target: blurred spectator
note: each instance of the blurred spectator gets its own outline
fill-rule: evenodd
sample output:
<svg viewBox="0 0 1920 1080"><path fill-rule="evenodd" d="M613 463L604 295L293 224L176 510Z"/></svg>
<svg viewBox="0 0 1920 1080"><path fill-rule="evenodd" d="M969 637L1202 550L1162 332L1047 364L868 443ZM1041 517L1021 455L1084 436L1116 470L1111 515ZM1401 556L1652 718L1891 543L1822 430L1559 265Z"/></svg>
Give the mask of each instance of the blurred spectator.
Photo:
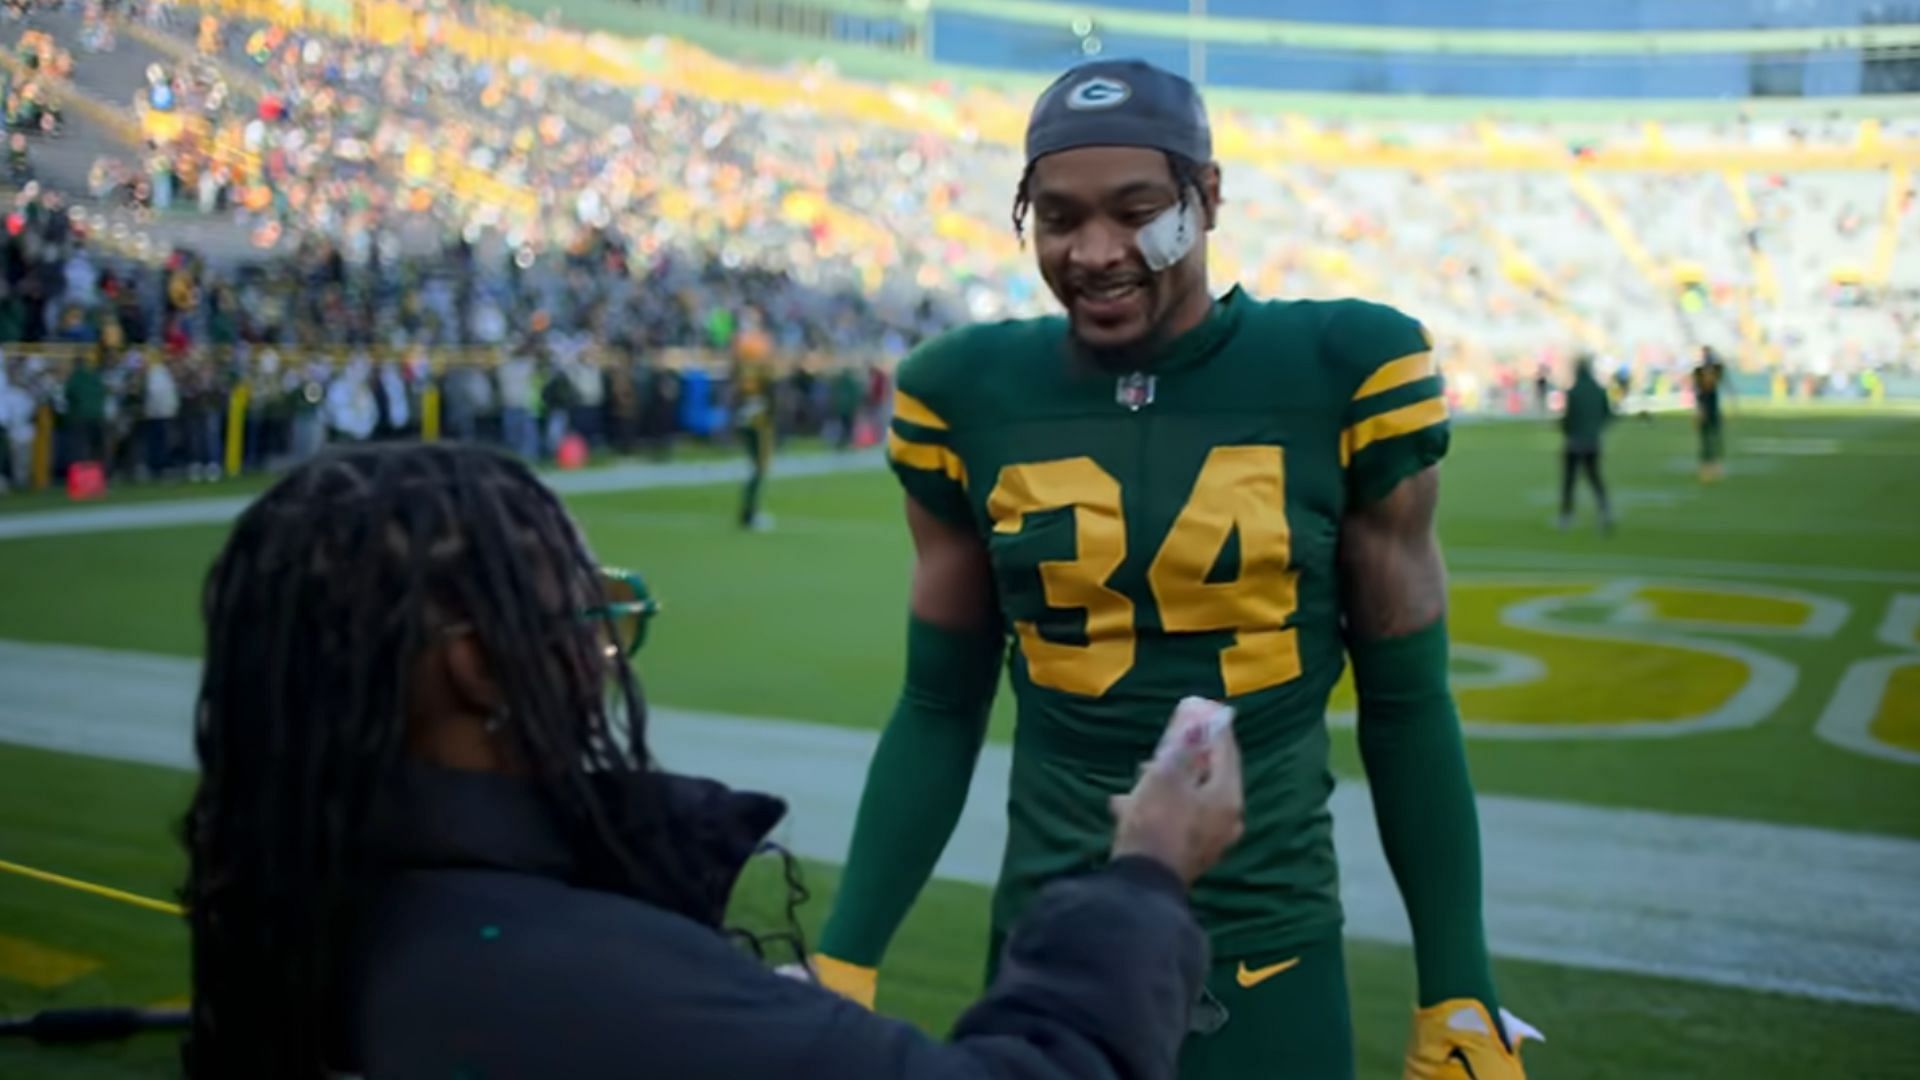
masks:
<svg viewBox="0 0 1920 1080"><path fill-rule="evenodd" d="M95 357L86 356L73 364L65 385L65 413L63 424L69 438L68 461L103 461L107 451L106 435L107 403L106 388Z"/></svg>
<svg viewBox="0 0 1920 1080"><path fill-rule="evenodd" d="M539 443L534 415L540 401L536 387L536 369L533 361L522 348L512 352L502 364L497 372L501 413L502 438L506 445L523 458L532 459L538 457Z"/></svg>
<svg viewBox="0 0 1920 1080"><path fill-rule="evenodd" d="M37 404L29 387L22 382L17 382L12 369L21 365L8 363L4 357L0 357L0 436L5 436L0 441L7 455L7 468L0 472L0 481L20 490L27 490L31 483Z"/></svg>
<svg viewBox="0 0 1920 1080"><path fill-rule="evenodd" d="M169 365L163 357L156 355L142 363L141 417L140 425L145 454L145 471L154 477L164 474L170 466L175 421L180 411L180 394Z"/></svg>

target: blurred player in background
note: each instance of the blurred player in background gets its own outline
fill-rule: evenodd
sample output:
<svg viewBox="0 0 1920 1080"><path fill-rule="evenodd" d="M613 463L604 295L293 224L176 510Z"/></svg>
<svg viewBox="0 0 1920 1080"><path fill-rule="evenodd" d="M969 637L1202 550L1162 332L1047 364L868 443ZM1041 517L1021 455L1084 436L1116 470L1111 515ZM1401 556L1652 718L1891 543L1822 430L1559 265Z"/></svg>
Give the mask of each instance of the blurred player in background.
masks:
<svg viewBox="0 0 1920 1080"><path fill-rule="evenodd" d="M965 327L922 346L900 366L889 450L916 550L904 689L872 762L841 889L816 958L822 981L871 1005L883 951L944 849L963 806L1003 663L1010 659L1019 712L1008 806L1008 842L992 915L994 952L1043 882L1100 865L1111 829L1108 799L1129 789L1177 700L1192 693L1231 702L1246 765L1246 838L1193 893L1215 960L1180 1066L1187 1079L1353 1076L1354 1062L1331 826L1326 705L1350 655L1359 695L1359 739L1384 846L1413 926L1420 989L1406 1076L1482 1080L1520 1078L1517 1039L1531 1030L1499 1008L1482 925L1481 851L1474 799L1448 677L1445 576L1433 526L1449 420L1427 333L1416 320L1378 303L1256 300L1235 287L1217 300L1207 285L1207 244L1222 198L1203 101L1189 81L1136 60L1086 64L1061 77L1034 105L1013 221L1023 232L1030 212L1039 269L1067 316Z"/></svg>
<svg viewBox="0 0 1920 1080"><path fill-rule="evenodd" d="M1610 396L1594 375L1592 358L1583 356L1576 362L1573 383L1567 392L1561 423L1564 439L1559 527L1564 530L1572 524L1577 474L1584 474L1595 495L1602 532L1611 532L1614 523L1601 470L1603 432L1615 417Z"/></svg>
<svg viewBox="0 0 1920 1080"><path fill-rule="evenodd" d="M740 432L749 463L749 473L743 490L739 521L742 528L763 531L772 527L772 518L761 509L764 481L771 464L775 437L774 383L768 364L771 347L766 334L756 327L750 327L741 334L736 346L737 359L733 380L733 413L736 429Z"/></svg>
<svg viewBox="0 0 1920 1080"><path fill-rule="evenodd" d="M1699 437L1700 477L1703 482L1716 482L1724 475L1723 455L1724 451L1723 419L1721 395L1724 378L1724 366L1712 347L1702 347L1700 361L1691 374L1695 404L1695 418Z"/></svg>

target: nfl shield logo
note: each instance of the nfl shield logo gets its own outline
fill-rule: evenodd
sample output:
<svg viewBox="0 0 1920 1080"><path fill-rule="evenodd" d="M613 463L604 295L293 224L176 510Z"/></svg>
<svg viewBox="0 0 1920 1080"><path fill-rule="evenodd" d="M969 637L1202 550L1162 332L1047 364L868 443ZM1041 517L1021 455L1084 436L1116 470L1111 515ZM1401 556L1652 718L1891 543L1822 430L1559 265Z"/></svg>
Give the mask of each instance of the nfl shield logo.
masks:
<svg viewBox="0 0 1920 1080"><path fill-rule="evenodd" d="M1136 412L1144 406L1153 403L1155 392L1155 376L1136 372L1120 377L1116 385L1116 402Z"/></svg>

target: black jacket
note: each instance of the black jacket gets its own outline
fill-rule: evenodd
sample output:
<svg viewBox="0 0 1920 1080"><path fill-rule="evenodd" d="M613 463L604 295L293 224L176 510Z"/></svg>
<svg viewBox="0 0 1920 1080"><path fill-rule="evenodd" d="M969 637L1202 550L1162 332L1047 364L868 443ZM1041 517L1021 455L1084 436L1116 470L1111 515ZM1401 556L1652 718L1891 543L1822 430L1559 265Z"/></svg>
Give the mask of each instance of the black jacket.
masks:
<svg viewBox="0 0 1920 1080"><path fill-rule="evenodd" d="M390 874L376 893L348 968L341 1066L368 1079L427 1077L701 1080L705 1078L1102 1078L1171 1077L1207 962L1207 945L1173 873L1148 859L1127 859L1044 890L1011 938L998 979L943 1043L815 987L775 975L711 926L613 891L591 888L533 789L503 777L411 768L379 831ZM785 809L776 799L730 792L711 782L674 779L674 815L690 854L708 861L701 876L715 892L714 921L741 866Z"/></svg>

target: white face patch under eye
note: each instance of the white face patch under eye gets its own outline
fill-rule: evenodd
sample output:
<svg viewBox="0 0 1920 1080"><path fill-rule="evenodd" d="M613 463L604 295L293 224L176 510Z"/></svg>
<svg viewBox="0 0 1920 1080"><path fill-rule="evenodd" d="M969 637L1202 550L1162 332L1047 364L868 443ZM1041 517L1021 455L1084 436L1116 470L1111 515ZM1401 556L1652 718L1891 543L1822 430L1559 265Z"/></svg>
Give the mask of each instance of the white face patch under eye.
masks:
<svg viewBox="0 0 1920 1080"><path fill-rule="evenodd" d="M1193 250L1203 230L1197 194L1191 192L1184 201L1168 208L1140 228L1137 233L1137 244L1145 262L1153 272L1158 273L1177 263Z"/></svg>

